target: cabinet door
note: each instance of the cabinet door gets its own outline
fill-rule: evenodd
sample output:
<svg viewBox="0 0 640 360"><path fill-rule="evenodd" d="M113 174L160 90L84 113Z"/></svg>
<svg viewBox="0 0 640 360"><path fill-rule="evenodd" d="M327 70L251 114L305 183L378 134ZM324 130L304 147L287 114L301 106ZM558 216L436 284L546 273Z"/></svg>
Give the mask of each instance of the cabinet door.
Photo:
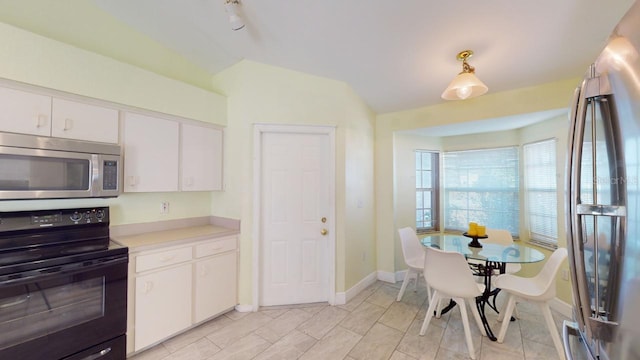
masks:
<svg viewBox="0 0 640 360"><path fill-rule="evenodd" d="M112 143L118 143L118 110L54 98L53 101L51 136L57 137L93 141Z"/></svg>
<svg viewBox="0 0 640 360"><path fill-rule="evenodd" d="M124 123L123 135L124 157L124 192L169 192L178 190L179 132L179 124L173 121L137 114L127 113Z"/></svg>
<svg viewBox="0 0 640 360"><path fill-rule="evenodd" d="M191 264L186 264L174 268L163 270L153 273L136 277L135 292L135 333L134 337L135 351L142 349L190 326L191 322L192 291Z"/></svg>
<svg viewBox="0 0 640 360"><path fill-rule="evenodd" d="M222 140L222 130L213 128L187 124L182 124L181 155L182 167L181 190L186 191L201 191L222 190L222 153L223 149Z"/></svg>
<svg viewBox="0 0 640 360"><path fill-rule="evenodd" d="M233 251L195 262L194 267L195 284L194 295L194 323L200 322L236 305L237 303L237 252Z"/></svg>
<svg viewBox="0 0 640 360"><path fill-rule="evenodd" d="M49 136L51 127L51 97L5 88L0 88L0 119L0 131L30 134L44 136Z"/></svg>

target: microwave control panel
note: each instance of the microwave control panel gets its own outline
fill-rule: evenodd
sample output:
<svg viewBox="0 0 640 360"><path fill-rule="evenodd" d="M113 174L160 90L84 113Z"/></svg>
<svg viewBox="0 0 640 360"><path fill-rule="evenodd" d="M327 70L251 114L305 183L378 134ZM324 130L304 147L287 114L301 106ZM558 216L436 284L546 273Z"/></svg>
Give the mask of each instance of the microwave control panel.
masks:
<svg viewBox="0 0 640 360"><path fill-rule="evenodd" d="M118 164L116 160L104 160L103 163L103 185L102 183L103 190L118 190Z"/></svg>

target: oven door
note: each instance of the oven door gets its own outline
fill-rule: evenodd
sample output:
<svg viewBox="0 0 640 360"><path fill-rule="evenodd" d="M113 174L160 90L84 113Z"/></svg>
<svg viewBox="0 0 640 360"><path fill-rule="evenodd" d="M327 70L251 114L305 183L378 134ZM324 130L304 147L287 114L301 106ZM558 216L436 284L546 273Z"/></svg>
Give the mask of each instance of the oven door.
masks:
<svg viewBox="0 0 640 360"><path fill-rule="evenodd" d="M42 261L42 267L0 276L0 350L0 359L21 359L26 360L61 359L113 340L126 333L127 273L128 256L124 254L104 256L110 252L106 251L94 258L88 258L86 254L77 261L55 266ZM124 346L110 346L109 349L97 349L98 359L125 359Z"/></svg>

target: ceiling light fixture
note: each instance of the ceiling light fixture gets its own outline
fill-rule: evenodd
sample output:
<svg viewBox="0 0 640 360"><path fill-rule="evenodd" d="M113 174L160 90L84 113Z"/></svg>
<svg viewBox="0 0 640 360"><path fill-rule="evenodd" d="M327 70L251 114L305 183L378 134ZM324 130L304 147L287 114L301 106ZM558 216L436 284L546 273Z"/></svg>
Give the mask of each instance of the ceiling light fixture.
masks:
<svg viewBox="0 0 640 360"><path fill-rule="evenodd" d="M467 59L473 55L473 51L469 50L466 50L458 53L456 59L463 62L462 68L462 72L459 73L449 85L442 94L441 97L446 100L462 100L482 95L488 91L488 87L475 76L475 68L471 66L467 63Z"/></svg>
<svg viewBox="0 0 640 360"><path fill-rule="evenodd" d="M232 30L236 31L244 28L245 24L241 17L239 16L237 11L240 4L240 0L225 0L225 10L229 18L229 20Z"/></svg>

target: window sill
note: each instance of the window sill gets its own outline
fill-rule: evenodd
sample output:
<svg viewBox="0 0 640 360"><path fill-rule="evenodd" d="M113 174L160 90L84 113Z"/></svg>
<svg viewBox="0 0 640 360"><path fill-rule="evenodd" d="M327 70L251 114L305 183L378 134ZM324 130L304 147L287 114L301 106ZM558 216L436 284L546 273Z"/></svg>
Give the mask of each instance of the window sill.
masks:
<svg viewBox="0 0 640 360"><path fill-rule="evenodd" d="M529 244L540 247L547 250L553 251L557 249L558 248L557 244L550 243L537 240L530 239L528 242Z"/></svg>

